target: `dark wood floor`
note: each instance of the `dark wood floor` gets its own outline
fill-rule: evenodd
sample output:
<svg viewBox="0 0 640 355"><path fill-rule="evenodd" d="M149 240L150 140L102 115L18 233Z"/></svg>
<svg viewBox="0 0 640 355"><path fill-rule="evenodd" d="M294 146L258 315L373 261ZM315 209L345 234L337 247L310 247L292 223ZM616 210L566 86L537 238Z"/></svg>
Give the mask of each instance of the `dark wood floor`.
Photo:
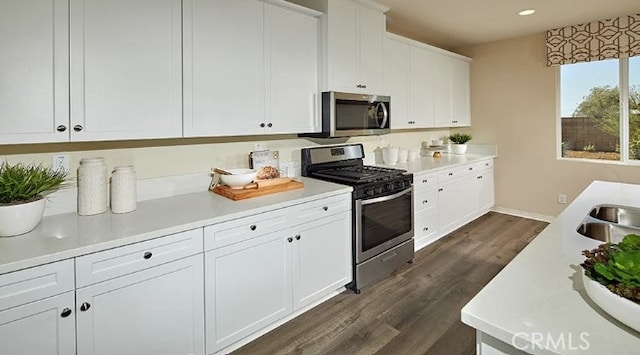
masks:
<svg viewBox="0 0 640 355"><path fill-rule="evenodd" d="M363 288L359 295L346 291L239 349L232 354L431 354L438 355L475 354L475 331L460 321L460 309L545 227L547 223L492 212L465 226L416 253L414 264L408 264L383 281Z"/></svg>

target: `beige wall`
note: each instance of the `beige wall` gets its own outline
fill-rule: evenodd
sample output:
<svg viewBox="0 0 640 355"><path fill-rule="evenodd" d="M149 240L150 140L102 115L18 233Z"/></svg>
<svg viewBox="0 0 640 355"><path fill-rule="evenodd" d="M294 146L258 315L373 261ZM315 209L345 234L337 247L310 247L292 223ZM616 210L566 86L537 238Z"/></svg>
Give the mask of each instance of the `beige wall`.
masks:
<svg viewBox="0 0 640 355"><path fill-rule="evenodd" d="M18 145L0 145L0 161L51 164L52 154L64 152L70 156L71 178L74 178L80 159L90 157L105 157L109 170L118 165L134 165L139 179L207 172L211 167L231 168L248 166L248 153L254 149L254 144L258 142L265 144L267 149L280 151L280 162L299 162L300 148L317 145L317 142L299 138L293 135L276 136L242 137L133 141L78 143ZM448 135L448 130L428 130L424 131L409 131L381 136L359 137L352 138L347 141L364 143L367 160L376 147L389 144L405 148L420 147L420 143ZM323 143L335 144L344 142L344 140L324 140Z"/></svg>
<svg viewBox="0 0 640 355"><path fill-rule="evenodd" d="M556 158L557 143L556 130L556 97L557 67L546 67L544 34L528 36L458 49L459 53L472 57L471 72L471 87L472 131L475 143L497 143L499 157L495 163L496 206L550 216L558 215L565 206L557 203L558 193L567 194L570 203L592 180L601 180L640 183L640 166L630 166L562 160Z"/></svg>

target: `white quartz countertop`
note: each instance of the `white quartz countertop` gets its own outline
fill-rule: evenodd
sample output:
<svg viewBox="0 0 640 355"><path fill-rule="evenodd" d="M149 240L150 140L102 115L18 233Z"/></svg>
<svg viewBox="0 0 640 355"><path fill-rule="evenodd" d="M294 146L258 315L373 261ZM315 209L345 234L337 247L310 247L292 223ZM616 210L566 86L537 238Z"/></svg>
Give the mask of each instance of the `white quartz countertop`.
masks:
<svg viewBox="0 0 640 355"><path fill-rule="evenodd" d="M597 307L585 292L581 278L583 271L579 264L585 260L580 251L597 247L601 243L576 233L576 229L594 205L609 204L640 207L640 185L594 181L545 229L461 310L462 321L480 331L509 344L516 340L519 348L533 354L640 354L640 334L622 324ZM537 346L531 343L533 339L538 339Z"/></svg>
<svg viewBox="0 0 640 355"><path fill-rule="evenodd" d="M37 228L31 232L20 236L0 238L0 274L133 243L183 231L302 203L309 201L351 192L352 187L302 177L304 188L237 201L231 200L208 191L187 194L138 202L136 211L125 214L115 214L108 212L93 216L78 216L75 212L45 217Z"/></svg>
<svg viewBox="0 0 640 355"><path fill-rule="evenodd" d="M419 158L414 161L403 163L398 163L394 165L379 164L377 165L406 170L411 173L417 174L436 171L442 169L444 169L488 159L496 158L496 155L488 154L472 154L468 153L463 155L443 154L441 158L434 158L430 156L425 157L425 156Z"/></svg>

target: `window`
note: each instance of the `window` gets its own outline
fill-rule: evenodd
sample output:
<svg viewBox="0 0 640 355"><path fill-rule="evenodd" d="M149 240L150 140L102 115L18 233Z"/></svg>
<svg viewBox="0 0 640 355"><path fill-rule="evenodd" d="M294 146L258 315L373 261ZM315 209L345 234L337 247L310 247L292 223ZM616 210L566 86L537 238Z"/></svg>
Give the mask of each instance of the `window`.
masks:
<svg viewBox="0 0 640 355"><path fill-rule="evenodd" d="M560 106L561 156L567 158L606 160L627 162L632 161L640 162L640 56L631 58L615 59L564 65L560 66Z"/></svg>

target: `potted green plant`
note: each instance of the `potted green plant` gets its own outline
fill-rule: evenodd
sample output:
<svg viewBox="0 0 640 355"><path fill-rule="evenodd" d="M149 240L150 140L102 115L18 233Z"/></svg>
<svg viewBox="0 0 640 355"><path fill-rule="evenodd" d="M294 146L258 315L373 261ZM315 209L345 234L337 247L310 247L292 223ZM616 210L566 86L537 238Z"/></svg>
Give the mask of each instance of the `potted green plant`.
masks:
<svg viewBox="0 0 640 355"><path fill-rule="evenodd" d="M65 183L69 172L63 170L57 171L41 165L27 165L19 163L13 165L3 161L0 165L0 236L4 237L17 235L26 233L34 229L41 221L45 205L45 195L58 189Z"/></svg>
<svg viewBox="0 0 640 355"><path fill-rule="evenodd" d="M461 155L466 153L467 147L466 143L472 139L472 135L461 133L453 133L448 138L451 142L451 151L455 154Z"/></svg>

